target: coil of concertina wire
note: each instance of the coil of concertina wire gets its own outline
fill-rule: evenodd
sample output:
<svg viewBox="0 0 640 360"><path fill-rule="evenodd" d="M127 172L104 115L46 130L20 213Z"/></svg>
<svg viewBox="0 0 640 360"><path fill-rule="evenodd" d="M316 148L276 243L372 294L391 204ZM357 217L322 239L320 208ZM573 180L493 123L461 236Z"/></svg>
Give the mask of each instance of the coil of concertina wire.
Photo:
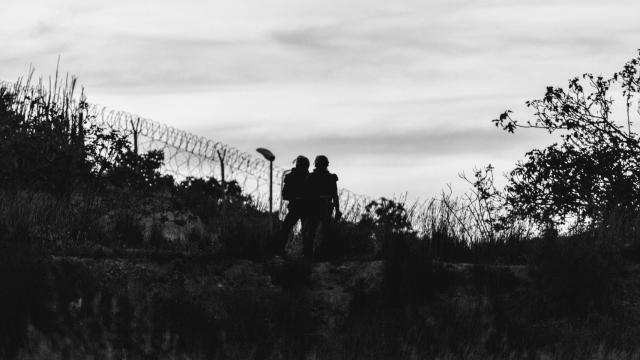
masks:
<svg viewBox="0 0 640 360"><path fill-rule="evenodd" d="M87 119L97 125L116 130L131 138L140 154L151 150L163 150L165 162L161 171L172 175L179 180L190 177L223 179L223 172L225 181L235 180L241 187L244 193L250 195L259 207L266 210L268 206L269 186L269 162L262 158L252 155L220 142L215 141L124 111L115 110L96 104L88 104ZM370 198L353 192L347 189L339 189L341 210L349 219L357 219L364 211L366 204L370 202ZM282 216L286 210L280 198L280 192L285 169L274 165L273 173L274 179L274 206ZM6 81L0 81L0 87L26 93L32 92L46 96L49 90L42 85L34 86Z"/></svg>
<svg viewBox="0 0 640 360"><path fill-rule="evenodd" d="M259 207L268 208L269 183L269 162L262 158L252 155L220 142L214 141L128 112L112 110L100 105L90 104L88 110L89 119L97 124L115 130L134 139L140 153L152 150L163 150L166 162L161 170L178 178L195 177L222 179L223 166L225 181L235 180L246 194L250 194ZM351 218L358 218L370 200L367 196L357 194L347 189L339 189L341 210ZM274 165L273 173L274 179L274 207L282 214L285 210L280 197L280 191L285 169Z"/></svg>

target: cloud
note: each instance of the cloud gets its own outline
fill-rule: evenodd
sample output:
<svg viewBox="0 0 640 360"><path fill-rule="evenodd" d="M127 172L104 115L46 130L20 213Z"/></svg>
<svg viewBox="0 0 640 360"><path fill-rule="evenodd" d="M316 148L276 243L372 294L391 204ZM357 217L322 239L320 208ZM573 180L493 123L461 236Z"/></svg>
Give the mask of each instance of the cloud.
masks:
<svg viewBox="0 0 640 360"><path fill-rule="evenodd" d="M528 133L508 136L495 129L484 129L452 131L423 130L406 133L398 133L389 128L389 132L370 134L336 134L329 136L325 136L286 140L286 145L295 148L324 149L333 153L367 157L389 156L393 157L400 156L430 156L468 154L479 152L495 154L523 143L540 139L540 134Z"/></svg>
<svg viewBox="0 0 640 360"><path fill-rule="evenodd" d="M617 7L590 2L555 4L547 1L535 4L496 1L480 4L466 1L444 2L420 2L404 1L397 4L374 2L347 4L332 2L318 4L278 1L269 8L256 2L246 6L225 6L202 2L187 10L174 1L160 1L151 9L139 2L116 2L109 6L83 7L79 1L61 1L64 16L60 19L43 14L29 28L27 38L22 31L15 40L6 39L7 54L16 54L1 61L16 66L12 59L22 59L26 62L49 62L59 54L63 54L63 64L98 88L125 89L137 88L141 91L177 91L232 84L339 82L364 83L399 82L411 83L428 82L466 82L470 87L490 77L501 76L507 68L536 66L541 58L558 57L596 56L617 51L640 31L633 18L620 13ZM615 17L619 22L602 22L604 15ZM53 4L39 6L49 10L57 6Z"/></svg>
<svg viewBox="0 0 640 360"><path fill-rule="evenodd" d="M405 166L414 162L418 159L430 159L448 157L462 157L467 158L482 154L483 158L502 158L505 153L520 157L531 148L545 146L553 140L547 133L532 131L515 134L507 134L488 125L486 128L439 131L435 129L419 129L409 132L398 132L391 128L385 132L369 133L339 133L318 135L288 136L261 140L251 136L253 128L227 127L224 132L201 129L196 133L206 136L210 134L224 134L223 140L249 152L258 145L266 144L283 159L293 158L298 154L318 154L323 153L350 163L366 162L387 166Z"/></svg>
<svg viewBox="0 0 640 360"><path fill-rule="evenodd" d="M229 2L158 0L151 4L141 0L114 0L106 3L75 0L10 0L3 9L4 20L0 25L0 78L11 80L23 74L31 61L45 75L51 73L58 55L62 55L62 70L78 75L91 97L110 100L106 105L139 113L178 127L192 126L197 132L252 152L259 141L274 148L280 158L292 158L300 151L307 153L327 152L354 163L374 163L381 168L404 166L408 170L416 159L431 159L422 172L436 180L442 166L468 167L465 163L498 157L516 159L529 147L544 143L544 138L527 132L510 137L491 127L488 120L504 109L520 106L524 99L540 96L546 85L564 85L567 79L583 72L611 73L635 53L640 26L637 20L640 2L627 0L605 3L597 0L541 1L473 0L387 1L357 0L277 0L266 2L255 0Z"/></svg>

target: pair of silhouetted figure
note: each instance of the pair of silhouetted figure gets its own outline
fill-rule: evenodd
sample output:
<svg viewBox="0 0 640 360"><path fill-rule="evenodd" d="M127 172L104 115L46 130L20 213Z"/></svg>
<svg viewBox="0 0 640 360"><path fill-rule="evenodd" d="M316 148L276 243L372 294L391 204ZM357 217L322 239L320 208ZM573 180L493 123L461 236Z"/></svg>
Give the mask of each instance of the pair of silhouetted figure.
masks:
<svg viewBox="0 0 640 360"><path fill-rule="evenodd" d="M284 220L279 237L277 253L283 254L289 234L298 221L302 221L303 254L306 259L313 259L314 240L318 226L322 224L323 244L326 245L334 239L332 220L335 211L335 219L339 220L342 215L339 209L339 199L337 189L338 176L328 171L329 162L326 156L320 155L315 159L313 172L309 172L309 160L303 156L296 157L295 167L284 177L282 192L282 198L288 201L288 212Z"/></svg>

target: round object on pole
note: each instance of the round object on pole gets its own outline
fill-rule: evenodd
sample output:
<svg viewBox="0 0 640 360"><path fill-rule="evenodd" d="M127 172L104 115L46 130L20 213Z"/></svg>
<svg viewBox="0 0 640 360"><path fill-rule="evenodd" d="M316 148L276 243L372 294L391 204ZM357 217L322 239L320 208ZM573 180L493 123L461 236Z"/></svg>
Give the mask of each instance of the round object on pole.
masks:
<svg viewBox="0 0 640 360"><path fill-rule="evenodd" d="M257 148L256 151L262 155L269 161L273 161L275 160L275 156L272 152L267 149L263 148Z"/></svg>

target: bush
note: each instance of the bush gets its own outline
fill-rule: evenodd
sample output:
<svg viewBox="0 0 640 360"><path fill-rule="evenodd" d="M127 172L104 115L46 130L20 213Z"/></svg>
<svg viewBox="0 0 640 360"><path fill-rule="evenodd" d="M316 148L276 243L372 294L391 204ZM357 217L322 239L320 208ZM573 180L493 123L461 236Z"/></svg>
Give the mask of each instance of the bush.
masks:
<svg viewBox="0 0 640 360"><path fill-rule="evenodd" d="M542 317L568 316L573 317L582 316L594 311L606 311L610 310L612 292L622 271L623 263L617 247L613 245L605 238L601 238L589 233L567 237L558 237L553 234L548 234L537 242L537 246L534 248L530 264L534 281L534 293L531 297L537 301L534 306Z"/></svg>
<svg viewBox="0 0 640 360"><path fill-rule="evenodd" d="M206 224L212 224L224 217L229 217L242 216L243 212L247 211L254 208L251 202L251 198L243 194L241 189L237 182L234 181L221 183L214 178L204 179L189 177L176 186L176 206L187 208L203 220Z"/></svg>
<svg viewBox="0 0 640 360"><path fill-rule="evenodd" d="M81 186L93 185L103 189L106 185L144 189L164 185L174 185L171 176L162 176L158 171L163 162L163 151L153 151L140 155L134 152L127 137L115 131L91 123L87 110L88 104L83 90L79 97L75 95L76 78L66 79L65 86L56 87L51 90L45 89L42 80L38 86L31 86L31 73L24 84L20 79L13 87L0 86L0 154L0 182L4 188L25 189L61 194L69 194ZM55 84L62 84L56 73Z"/></svg>
<svg viewBox="0 0 640 360"><path fill-rule="evenodd" d="M0 342L0 358L12 358L25 343L27 339L27 328L34 323L45 328L53 321L52 317L47 306L48 288L45 267L39 256L29 251L24 244L14 244L10 246L5 242L0 242L0 283L2 287L0 294Z"/></svg>
<svg viewBox="0 0 640 360"><path fill-rule="evenodd" d="M570 80L566 88L549 86L542 98L529 101L525 104L534 111L533 119L521 124L511 118L510 111L506 111L494 120L495 125L509 132L514 132L518 128L536 128L560 134L560 142L553 144L542 150L534 149L527 153L525 161L518 163L508 176L505 205L509 210L511 219L531 219L544 228L573 222L582 225L593 223L600 225L617 209L636 214L640 213L640 175L638 163L640 156L640 137L631 130L631 101L640 94L640 50L638 56L625 64L622 70L607 78L588 74ZM614 96L620 92L626 105L617 112L614 107Z"/></svg>
<svg viewBox="0 0 640 360"><path fill-rule="evenodd" d="M341 254L348 258L364 258L368 259L375 258L379 253L381 249L369 223L361 221L356 223L342 221L337 223L337 242L340 246Z"/></svg>
<svg viewBox="0 0 640 360"><path fill-rule="evenodd" d="M216 223L219 233L219 238L223 246L222 252L226 256L244 258L260 259L267 255L272 236L270 233L269 220L275 223L275 219L263 214L256 212L249 212L251 213L236 214L240 216L232 217L224 217L221 221Z"/></svg>
<svg viewBox="0 0 640 360"><path fill-rule="evenodd" d="M117 187L142 190L155 189L164 187L172 189L174 185L174 181L172 177L168 175L160 175L159 168L163 165L164 159L164 152L161 150L153 150L143 154L139 155L127 148L114 162L104 174L105 181Z"/></svg>
<svg viewBox="0 0 640 360"><path fill-rule="evenodd" d="M128 210L122 210L115 212L113 218L112 239L112 244L130 248L138 248L142 246L144 242L144 232L136 214L135 214Z"/></svg>

